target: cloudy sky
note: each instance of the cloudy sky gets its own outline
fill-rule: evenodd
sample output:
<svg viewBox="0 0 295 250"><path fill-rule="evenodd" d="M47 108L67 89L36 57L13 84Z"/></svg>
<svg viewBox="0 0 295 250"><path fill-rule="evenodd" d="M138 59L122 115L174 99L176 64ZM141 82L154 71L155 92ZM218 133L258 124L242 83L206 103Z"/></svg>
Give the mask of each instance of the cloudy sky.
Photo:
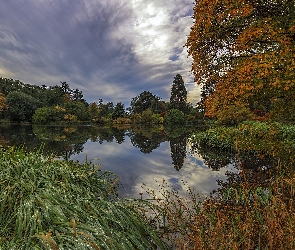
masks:
<svg viewBox="0 0 295 250"><path fill-rule="evenodd" d="M183 47L192 25L193 0L2 0L0 11L0 76L20 80L26 83L51 86L58 84L62 81L69 83L72 89L79 88L83 93L85 98L88 102L97 101L101 98L106 102L111 101L115 103L122 101L128 107L131 99L145 90L149 91L167 101L169 100L171 87L174 77L178 73L182 75L189 93L189 101L194 104L198 101L199 91L192 81L191 72L191 59L187 57L187 48Z"/></svg>

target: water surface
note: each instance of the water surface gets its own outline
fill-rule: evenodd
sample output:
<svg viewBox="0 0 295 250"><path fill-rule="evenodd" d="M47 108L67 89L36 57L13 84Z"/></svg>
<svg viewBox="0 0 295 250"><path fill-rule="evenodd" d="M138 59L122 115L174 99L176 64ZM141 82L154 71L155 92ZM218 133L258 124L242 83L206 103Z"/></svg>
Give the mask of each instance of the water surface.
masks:
<svg viewBox="0 0 295 250"><path fill-rule="evenodd" d="M82 162L86 160L100 164L102 169L109 170L120 177L120 183L123 185L119 192L120 197L140 197L139 193L144 193L143 182L148 188L158 190L158 183L162 183L163 179L171 186L184 190L189 186L193 188L196 192L203 194L208 194L218 187L216 180L226 180L226 171L236 171L230 161L223 163L221 167L213 168L205 153L203 156L195 150L191 150L191 146L189 140L191 132L174 129L169 131L162 128L161 129L125 128L119 128L88 126L49 126L9 124L5 124L0 126L0 141L2 145L24 145L27 149L39 148L43 143L45 152L53 152L59 156L68 159ZM145 193L142 198L146 198Z"/></svg>

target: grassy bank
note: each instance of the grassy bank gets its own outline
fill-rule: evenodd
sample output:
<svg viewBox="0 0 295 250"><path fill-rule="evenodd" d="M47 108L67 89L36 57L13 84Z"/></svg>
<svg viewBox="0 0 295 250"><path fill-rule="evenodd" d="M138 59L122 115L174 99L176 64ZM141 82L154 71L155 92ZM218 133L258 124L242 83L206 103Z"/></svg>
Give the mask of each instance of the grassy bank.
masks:
<svg viewBox="0 0 295 250"><path fill-rule="evenodd" d="M81 164L77 162L57 160L53 157L44 157L41 151L26 152L22 149L14 147L0 150L0 202L0 249L8 250L17 249L126 249L155 249L157 245L161 249L167 248L150 226L138 213L138 206L137 201L117 200L116 195L116 178L109 172L101 170L90 163Z"/></svg>

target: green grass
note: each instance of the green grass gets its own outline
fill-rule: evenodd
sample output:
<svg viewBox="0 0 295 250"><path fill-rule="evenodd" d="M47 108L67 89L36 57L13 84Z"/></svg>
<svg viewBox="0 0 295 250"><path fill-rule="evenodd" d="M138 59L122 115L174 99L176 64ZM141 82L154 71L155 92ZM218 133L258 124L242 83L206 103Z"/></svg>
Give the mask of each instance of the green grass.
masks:
<svg viewBox="0 0 295 250"><path fill-rule="evenodd" d="M51 156L44 156L41 150L27 152L20 148L11 147L0 151L0 249L80 249L155 249L157 245L161 249L169 248L161 241L156 233L138 213L138 200L120 200L116 198L116 186L117 178L112 173L100 170L99 167L87 162L82 164L71 161L60 161Z"/></svg>

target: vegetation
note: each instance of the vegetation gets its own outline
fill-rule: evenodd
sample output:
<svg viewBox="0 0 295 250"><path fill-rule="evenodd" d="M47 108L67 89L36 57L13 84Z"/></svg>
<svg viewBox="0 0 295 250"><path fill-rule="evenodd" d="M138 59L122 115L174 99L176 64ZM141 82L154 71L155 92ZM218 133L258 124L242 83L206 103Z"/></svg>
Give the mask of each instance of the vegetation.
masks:
<svg viewBox="0 0 295 250"><path fill-rule="evenodd" d="M193 139L195 150L207 159L211 157L211 163L220 164L224 161L224 165L231 163L238 167L240 171L228 173L228 180L224 182L218 181L221 187L208 197L198 196L195 191L187 187L187 196L185 197L176 190L168 186L166 182L160 183L158 190L145 189L155 203L154 210L147 215L157 228L162 231L164 239L172 244L174 249L291 249L295 247L294 229L295 223L294 191L295 186L294 163L293 156L295 152L295 127L275 123L245 122L236 127L218 127L202 132L197 133ZM218 154L209 156L206 152L213 152L218 149ZM221 156L230 155L231 159L226 159ZM254 161L251 161L251 155L255 155ZM205 145L206 151L201 150Z"/></svg>
<svg viewBox="0 0 295 250"><path fill-rule="evenodd" d="M193 15L194 23L187 41L188 53L193 57L193 65L192 69L195 76L195 81L202 85L202 102L205 106L205 114L210 117L217 117L220 121L231 113L235 118L240 110L244 110L240 116L248 110L247 119L250 112L260 111L259 117L269 113L271 119L282 122L295 122L293 113L294 107L294 68L295 64L294 55L295 33L295 4L294 0L278 0L274 1L256 0L226 1L222 0L211 2L207 0L196 1Z"/></svg>
<svg viewBox="0 0 295 250"><path fill-rule="evenodd" d="M0 111L4 119L17 122L32 122L36 124L79 124L83 123L90 124L130 124L134 123L139 124L163 124L165 113L172 109L178 109L186 114L186 123L189 125L199 123L203 120L203 116L189 103L187 103L187 93L181 75L177 74L172 86L171 97L171 104L160 100L161 98L148 91L144 91L132 99L129 107L125 109L124 105L121 101L115 105L111 102L104 103L101 98L96 102L88 103L83 98L83 93L77 89L71 89L69 85L65 82L61 82L60 86L57 85L48 87L44 85L41 87L23 83L17 80L0 78L0 95L2 93L0 100Z"/></svg>
<svg viewBox="0 0 295 250"><path fill-rule="evenodd" d="M0 242L0 249L108 249L154 249L158 246L161 250L168 248L158 237L158 236L148 223L139 216L137 209L140 201L117 200L116 195L116 183L118 179L109 172L100 170L98 166L86 162L82 164L76 162L55 160L54 156L45 157L40 150L36 151L26 152L22 149L13 147L0 151L1 157L0 171L1 175L0 190L1 195Z"/></svg>
<svg viewBox="0 0 295 250"><path fill-rule="evenodd" d="M181 75L179 74L177 74L174 79L171 89L170 104L170 108L173 109L177 109L183 112L183 113L187 113L187 91L185 87L184 82Z"/></svg>

